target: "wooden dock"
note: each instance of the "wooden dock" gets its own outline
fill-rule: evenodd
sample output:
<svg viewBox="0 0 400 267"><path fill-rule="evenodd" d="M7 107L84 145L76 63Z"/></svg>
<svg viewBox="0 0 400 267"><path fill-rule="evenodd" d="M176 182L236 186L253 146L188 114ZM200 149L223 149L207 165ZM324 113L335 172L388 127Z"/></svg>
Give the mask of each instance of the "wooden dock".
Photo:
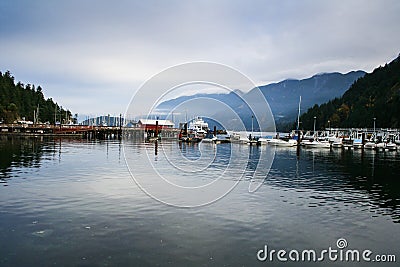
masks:
<svg viewBox="0 0 400 267"><path fill-rule="evenodd" d="M48 136L78 137L92 139L116 139L124 137L138 138L142 138L154 136L155 134L154 130L145 129L138 127L102 126L72 125L60 125L38 124L0 124L0 134L3 135ZM174 128L169 129L161 129L157 132L161 139L172 139L177 137L179 130Z"/></svg>

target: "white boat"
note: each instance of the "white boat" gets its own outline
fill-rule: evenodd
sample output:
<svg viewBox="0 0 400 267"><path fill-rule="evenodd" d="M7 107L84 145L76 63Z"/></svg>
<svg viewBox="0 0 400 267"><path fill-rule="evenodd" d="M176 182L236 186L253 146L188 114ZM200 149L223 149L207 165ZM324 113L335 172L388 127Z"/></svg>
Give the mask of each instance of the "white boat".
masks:
<svg viewBox="0 0 400 267"><path fill-rule="evenodd" d="M390 142L386 144L386 149L390 151L394 151L397 150L397 145L395 143L391 142Z"/></svg>
<svg viewBox="0 0 400 267"><path fill-rule="evenodd" d="M376 144L376 149L379 150L385 150L386 144L387 143L381 142Z"/></svg>
<svg viewBox="0 0 400 267"><path fill-rule="evenodd" d="M241 138L241 134L237 132L234 132L230 134L230 138L231 142L239 142L239 141Z"/></svg>
<svg viewBox="0 0 400 267"><path fill-rule="evenodd" d="M203 138L201 142L204 143L213 143L211 142L216 143L217 141L217 137L213 136L215 137L207 137Z"/></svg>
<svg viewBox="0 0 400 267"><path fill-rule="evenodd" d="M198 135L206 135L209 129L209 127L208 123L204 121L201 117L197 117L189 123L188 130L195 132Z"/></svg>
<svg viewBox="0 0 400 267"><path fill-rule="evenodd" d="M343 146L342 142L336 142L332 143L332 148L343 148Z"/></svg>
<svg viewBox="0 0 400 267"><path fill-rule="evenodd" d="M269 145L280 146L290 147L295 146L297 145L297 141L293 139L290 139L287 141L281 139L277 139L276 138L272 139L267 139L267 141Z"/></svg>
<svg viewBox="0 0 400 267"><path fill-rule="evenodd" d="M332 138L331 140L331 144L332 148L341 148L343 147L343 143L342 138Z"/></svg>
<svg viewBox="0 0 400 267"><path fill-rule="evenodd" d="M366 142L364 145L364 149L371 150L375 149L376 148L376 144L374 142L368 141L370 142Z"/></svg>
<svg viewBox="0 0 400 267"><path fill-rule="evenodd" d="M315 140L310 142L305 142L304 144L306 148L330 148L330 144L329 141L323 140L324 141Z"/></svg>
<svg viewBox="0 0 400 267"><path fill-rule="evenodd" d="M242 132L233 132L229 137L230 142L235 143L240 143L245 144L249 142L249 140L247 136L246 137L246 133Z"/></svg>
<svg viewBox="0 0 400 267"><path fill-rule="evenodd" d="M305 139L303 136L302 142L301 140L300 145L305 146L307 146L307 144L312 142L313 141L315 140L313 139Z"/></svg>
<svg viewBox="0 0 400 267"><path fill-rule="evenodd" d="M260 137L258 140L258 144L261 145L266 145L270 139L271 138Z"/></svg>

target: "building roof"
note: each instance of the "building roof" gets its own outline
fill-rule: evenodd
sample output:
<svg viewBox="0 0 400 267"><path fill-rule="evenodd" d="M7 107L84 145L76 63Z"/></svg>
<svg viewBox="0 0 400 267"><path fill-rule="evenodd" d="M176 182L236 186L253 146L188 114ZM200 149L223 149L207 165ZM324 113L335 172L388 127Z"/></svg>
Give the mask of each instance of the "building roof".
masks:
<svg viewBox="0 0 400 267"><path fill-rule="evenodd" d="M140 119L138 123L142 124L143 125L156 125L156 121L158 121L158 125L163 126L169 126L174 127L174 123L172 121L168 120L161 120L145 119Z"/></svg>

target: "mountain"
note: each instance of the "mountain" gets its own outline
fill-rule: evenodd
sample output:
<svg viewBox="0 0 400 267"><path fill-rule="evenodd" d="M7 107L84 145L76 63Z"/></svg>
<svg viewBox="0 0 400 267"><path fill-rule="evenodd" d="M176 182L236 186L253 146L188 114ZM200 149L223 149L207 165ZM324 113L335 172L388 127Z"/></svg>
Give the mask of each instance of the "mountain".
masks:
<svg viewBox="0 0 400 267"><path fill-rule="evenodd" d="M62 108L50 98L45 99L41 87L29 84L25 85L21 82L15 83L14 78L8 70L4 74L0 72L0 122L11 123L23 118L33 121L54 123L55 115L57 116L57 120L61 120L65 122L67 118L71 118L71 112Z"/></svg>
<svg viewBox="0 0 400 267"><path fill-rule="evenodd" d="M366 74L364 71L353 71L346 74L342 74L337 72L331 73L318 74L306 79L300 80L289 79L278 83L261 86L259 87L268 102L277 122L287 122L292 121L297 116L298 110L299 97L302 96L301 108L305 110L316 104L321 104L331 99L342 96L342 95L350 86L354 81Z"/></svg>
<svg viewBox="0 0 400 267"><path fill-rule="evenodd" d="M400 128L400 55L387 65L378 67L374 71L355 81L342 97L329 101L321 105L316 105L301 116L302 128L307 129L312 129L314 117L317 117L317 128L323 128L328 126L328 120L331 127L367 127L372 128L374 117L376 120L376 127L393 128Z"/></svg>
<svg viewBox="0 0 400 267"><path fill-rule="evenodd" d="M276 83L260 86L258 88L268 102L277 124L278 129L292 123L293 119L297 116L299 97L301 94L303 102L301 106L302 110L306 110L316 104L320 104L336 97L340 97L350 86L357 79L365 75L365 71L353 71L346 74L336 73L328 73L318 74L306 79L301 80L289 79ZM190 96L183 96L163 102L156 108L159 110L172 110L178 106L184 106L194 114L201 115L205 112L211 117L216 117L222 120L229 120L227 113L224 118L225 110L212 101L201 101L201 104L196 105L194 100L202 98L212 99L217 101L233 110L243 121L246 128L251 129L251 119L252 112L244 102L243 99L255 99L257 97L256 87L245 94L237 90L228 94L198 94ZM211 110L214 115L210 114Z"/></svg>

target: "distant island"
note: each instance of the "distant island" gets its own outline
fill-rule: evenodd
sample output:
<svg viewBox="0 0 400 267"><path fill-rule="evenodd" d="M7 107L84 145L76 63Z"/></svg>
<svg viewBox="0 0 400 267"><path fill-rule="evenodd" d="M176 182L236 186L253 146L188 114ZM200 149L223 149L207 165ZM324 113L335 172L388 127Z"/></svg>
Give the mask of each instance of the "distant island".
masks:
<svg viewBox="0 0 400 267"><path fill-rule="evenodd" d="M315 116L316 120L317 129L322 129L328 127L345 127L350 128L365 127L372 128L375 120L377 128L400 128L400 55L387 65L378 67L371 73L369 73L355 81L342 97L336 98L320 105L315 105L300 117L301 128L306 129L312 129Z"/></svg>
<svg viewBox="0 0 400 267"><path fill-rule="evenodd" d="M60 106L50 98L46 99L43 94L43 90L40 86L36 87L35 85L27 84L25 85L21 82L15 83L15 80L9 70L4 73L0 72L0 122L5 123L14 123L18 121L29 121L37 123L46 123L53 124L60 123L77 122L77 113L73 118L71 111L65 109Z"/></svg>

